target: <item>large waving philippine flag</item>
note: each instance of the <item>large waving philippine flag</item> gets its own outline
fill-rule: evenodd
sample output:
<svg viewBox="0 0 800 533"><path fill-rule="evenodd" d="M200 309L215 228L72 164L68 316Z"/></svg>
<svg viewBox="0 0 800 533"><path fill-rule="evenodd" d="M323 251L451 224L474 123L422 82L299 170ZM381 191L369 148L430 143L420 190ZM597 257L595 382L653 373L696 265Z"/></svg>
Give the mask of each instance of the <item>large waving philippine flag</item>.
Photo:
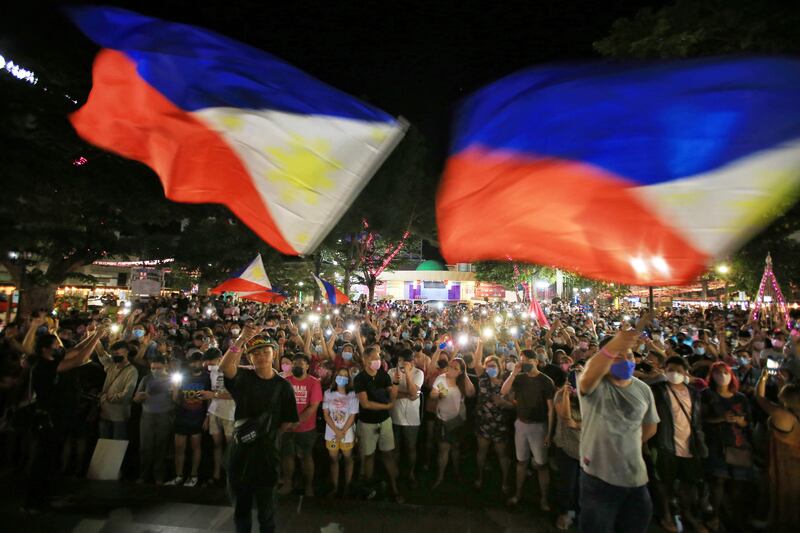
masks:
<svg viewBox="0 0 800 533"><path fill-rule="evenodd" d="M448 263L510 258L569 269L597 279L643 285L677 284L692 281L714 258L726 256L788 207L797 195L800 178L800 60L786 58L718 58L673 62L622 64L602 63L535 68L507 77L477 92L462 105L456 120L453 145L437 197L437 215L441 250Z"/></svg>
<svg viewBox="0 0 800 533"><path fill-rule="evenodd" d="M292 66L260 50L200 28L158 20L117 8L76 7L66 10L71 20L91 39L104 48L96 58L93 70L93 87L86 104L69 118L81 137L109 151L143 162L158 173L168 198L178 202L224 204L264 240L282 253L296 255L312 252L347 209L404 134L404 124L383 112L324 84Z"/></svg>
<svg viewBox="0 0 800 533"><path fill-rule="evenodd" d="M315 274L312 274L322 295L326 298L331 305L340 305L350 303L349 297L329 282L324 280Z"/></svg>

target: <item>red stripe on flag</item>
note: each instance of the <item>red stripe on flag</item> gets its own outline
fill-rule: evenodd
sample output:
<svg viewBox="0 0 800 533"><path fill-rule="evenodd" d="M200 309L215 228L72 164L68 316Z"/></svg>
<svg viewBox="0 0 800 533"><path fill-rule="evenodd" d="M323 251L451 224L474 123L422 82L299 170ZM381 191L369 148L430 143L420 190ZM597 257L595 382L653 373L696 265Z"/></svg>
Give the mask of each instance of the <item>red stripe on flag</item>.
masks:
<svg viewBox="0 0 800 533"><path fill-rule="evenodd" d="M268 243L282 253L297 255L297 251L284 239L240 160L219 135L190 114L175 106L160 93L137 75L135 63L124 54L113 50L102 50L95 59L93 70L93 86L86 104L70 116L70 120L81 137L104 149L147 164L159 175L168 199L188 203L218 203L226 205L243 222Z"/></svg>
<svg viewBox="0 0 800 533"><path fill-rule="evenodd" d="M474 148L450 157L437 196L437 216L441 250L448 263L508 259L561 267L593 278L623 283L657 285L689 282L702 272L709 258L644 206L626 181L584 164L560 160L527 158L517 155ZM647 262L649 275L646 279L636 274L630 261L636 256L650 262L654 256L663 258L669 267L669 272L660 272Z"/></svg>
<svg viewBox="0 0 800 533"><path fill-rule="evenodd" d="M226 292L261 292L267 290L265 286L251 281L240 278L231 278L211 290L211 293L216 294L220 294Z"/></svg>

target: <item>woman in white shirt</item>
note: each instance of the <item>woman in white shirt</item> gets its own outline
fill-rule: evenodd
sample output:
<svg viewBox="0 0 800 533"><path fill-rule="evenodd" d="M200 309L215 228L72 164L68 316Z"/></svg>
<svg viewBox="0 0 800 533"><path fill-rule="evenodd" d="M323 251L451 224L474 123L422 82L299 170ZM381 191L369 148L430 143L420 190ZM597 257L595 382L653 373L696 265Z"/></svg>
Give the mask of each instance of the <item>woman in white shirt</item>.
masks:
<svg viewBox="0 0 800 533"><path fill-rule="evenodd" d="M457 477L460 454L460 444L466 419L466 410L463 399L475 396L475 388L466 375L466 363L460 358L455 358L449 362L445 372L434 381L430 395L434 399L438 400L436 408L438 444L438 476L432 488L437 488L443 480L449 457L452 451L454 469Z"/></svg>
<svg viewBox="0 0 800 533"><path fill-rule="evenodd" d="M356 415L359 410L359 403L354 391L352 390L350 377L347 369L343 368L338 370L329 390L325 391L323 402L323 414L326 425L325 436L326 446L331 458L330 472L333 488L330 495L334 495L338 492L339 472L339 453L344 457L345 473L345 479L344 496L348 493L353 473L353 462L352 453L355 437L354 424Z"/></svg>

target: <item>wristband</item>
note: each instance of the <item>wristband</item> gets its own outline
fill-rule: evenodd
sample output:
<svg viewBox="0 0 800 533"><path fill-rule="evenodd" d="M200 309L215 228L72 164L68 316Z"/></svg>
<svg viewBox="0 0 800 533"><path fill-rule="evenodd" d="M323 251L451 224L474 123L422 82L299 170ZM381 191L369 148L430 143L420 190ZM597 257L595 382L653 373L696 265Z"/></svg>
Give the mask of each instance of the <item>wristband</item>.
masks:
<svg viewBox="0 0 800 533"><path fill-rule="evenodd" d="M231 344L228 349L230 351L233 353L237 353L241 352L241 348L240 348L234 344Z"/></svg>
<svg viewBox="0 0 800 533"><path fill-rule="evenodd" d="M617 356L608 351L606 347L604 347L600 350L599 354L604 356L605 357L614 360L612 359L617 359Z"/></svg>

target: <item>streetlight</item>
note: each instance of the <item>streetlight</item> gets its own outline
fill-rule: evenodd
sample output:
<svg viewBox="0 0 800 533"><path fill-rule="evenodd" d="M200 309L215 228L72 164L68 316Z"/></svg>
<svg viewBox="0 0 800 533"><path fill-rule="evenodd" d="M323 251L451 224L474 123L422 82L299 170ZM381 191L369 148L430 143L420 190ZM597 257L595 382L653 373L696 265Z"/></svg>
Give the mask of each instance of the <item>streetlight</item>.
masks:
<svg viewBox="0 0 800 533"><path fill-rule="evenodd" d="M731 270L730 266L724 263L717 265L716 271L721 275L724 283L724 293L725 305L727 309L729 303L728 286L728 275Z"/></svg>

